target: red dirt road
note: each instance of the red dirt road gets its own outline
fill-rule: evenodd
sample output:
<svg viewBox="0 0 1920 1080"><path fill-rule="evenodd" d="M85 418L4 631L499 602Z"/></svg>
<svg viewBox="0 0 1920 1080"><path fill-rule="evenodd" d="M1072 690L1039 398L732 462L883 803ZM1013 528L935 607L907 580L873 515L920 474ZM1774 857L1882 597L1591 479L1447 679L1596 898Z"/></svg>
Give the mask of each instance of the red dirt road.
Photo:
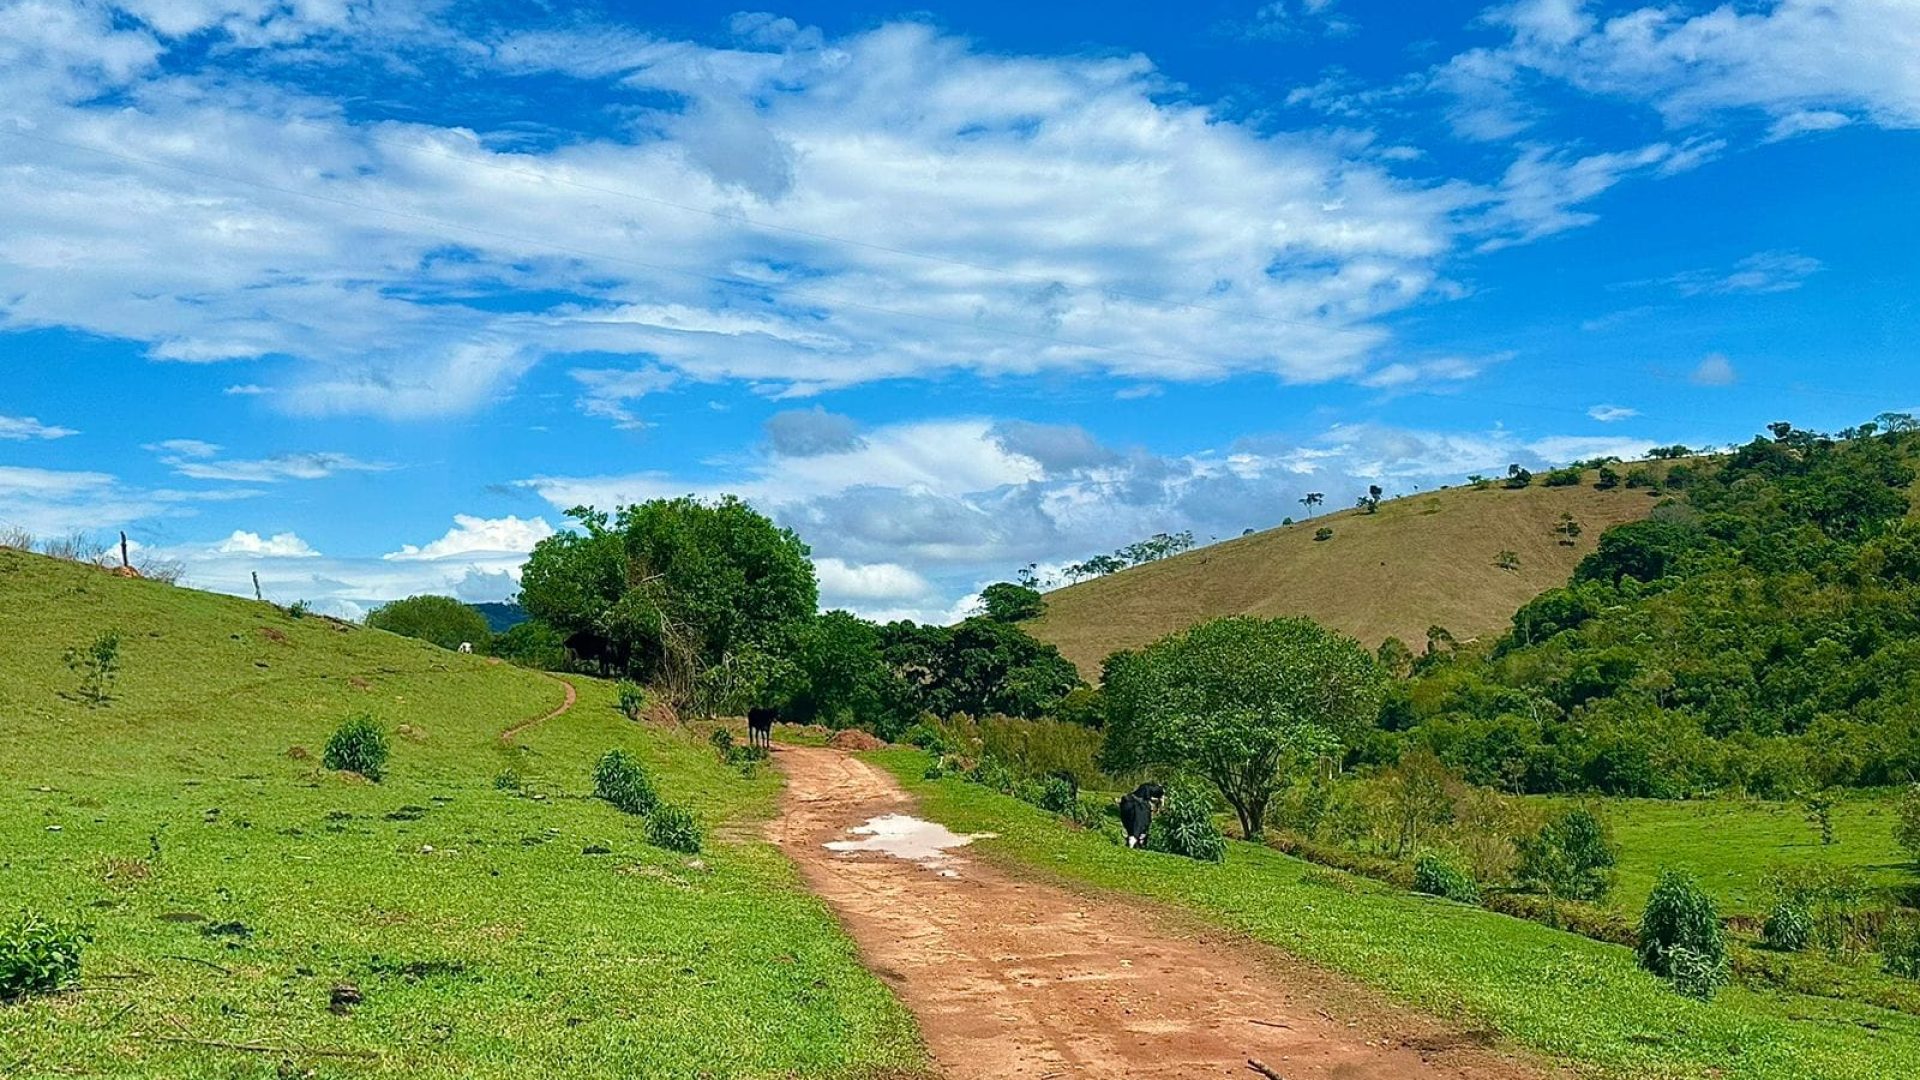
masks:
<svg viewBox="0 0 1920 1080"><path fill-rule="evenodd" d="M1256 1058L1286 1080L1441 1078L1448 1080L1515 1080L1545 1075L1433 1021L1376 1003L1362 991L1270 949L1177 925L1150 905L1017 878L959 850L946 875L925 866L871 851L833 852L824 843L851 839L849 830L881 815L914 813L912 801L889 775L849 755L827 749L782 747L774 757L788 778L783 815L768 830L856 939L866 964L888 982L917 1017L938 1065L955 1080L1125 1077L1129 1080L1258 1077L1246 1063Z"/></svg>

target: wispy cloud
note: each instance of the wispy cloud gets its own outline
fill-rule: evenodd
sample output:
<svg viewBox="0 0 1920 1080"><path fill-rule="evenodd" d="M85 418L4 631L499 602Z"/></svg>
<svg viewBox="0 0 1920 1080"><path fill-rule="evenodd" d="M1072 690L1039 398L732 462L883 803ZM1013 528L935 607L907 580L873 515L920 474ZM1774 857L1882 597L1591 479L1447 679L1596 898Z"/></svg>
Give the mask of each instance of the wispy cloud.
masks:
<svg viewBox="0 0 1920 1080"><path fill-rule="evenodd" d="M1693 270L1672 277L1666 280L1683 295L1754 293L1778 293L1798 289L1824 266L1819 260L1792 251L1762 251L1739 260L1731 270Z"/></svg>
<svg viewBox="0 0 1920 1080"><path fill-rule="evenodd" d="M1602 404L1593 406L1587 411L1590 418L1602 423L1613 423L1631 419L1640 415L1637 409L1613 405Z"/></svg>
<svg viewBox="0 0 1920 1080"><path fill-rule="evenodd" d="M60 426L45 424L33 417L19 417L0 415L0 440L11 440L22 441L32 439L50 440L64 438L79 434L77 430Z"/></svg>
<svg viewBox="0 0 1920 1080"><path fill-rule="evenodd" d="M1735 367L1728 357L1719 353L1713 353L1706 356L1693 370L1690 379L1695 385L1707 387L1725 387L1737 383L1738 377Z"/></svg>

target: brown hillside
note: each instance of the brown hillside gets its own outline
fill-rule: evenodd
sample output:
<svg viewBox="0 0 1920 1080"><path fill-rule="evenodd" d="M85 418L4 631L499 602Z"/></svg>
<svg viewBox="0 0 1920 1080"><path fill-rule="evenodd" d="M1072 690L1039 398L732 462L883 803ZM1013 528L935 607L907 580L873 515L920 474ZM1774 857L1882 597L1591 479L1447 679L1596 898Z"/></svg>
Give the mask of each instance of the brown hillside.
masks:
<svg viewBox="0 0 1920 1080"><path fill-rule="evenodd" d="M1639 490L1596 491L1589 485L1515 490L1462 487L1410 496L1383 503L1376 515L1349 510L1239 538L1051 592L1045 614L1025 626L1038 638L1053 643L1090 678L1097 678L1102 660L1114 650L1137 647L1207 619L1230 615L1309 616L1373 646L1393 635L1420 649L1429 625L1444 626L1462 641L1503 629L1520 606L1544 590L1562 585L1608 527L1646 517L1658 501ZM1550 531L1563 512L1570 512L1585 530L1575 547L1561 546ZM1502 549L1518 554L1519 570L1500 570L1494 563ZM1335 536L1321 543L1313 538L1320 527L1333 527Z"/></svg>

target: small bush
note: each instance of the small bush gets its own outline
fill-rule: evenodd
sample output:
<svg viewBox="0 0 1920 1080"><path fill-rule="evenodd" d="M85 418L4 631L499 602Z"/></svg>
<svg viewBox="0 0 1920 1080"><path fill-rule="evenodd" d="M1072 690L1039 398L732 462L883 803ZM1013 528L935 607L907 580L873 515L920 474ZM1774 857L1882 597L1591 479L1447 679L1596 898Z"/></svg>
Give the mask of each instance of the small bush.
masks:
<svg viewBox="0 0 1920 1080"><path fill-rule="evenodd" d="M1011 793L1015 779L1010 769L996 758L984 754L968 773L968 779L994 790L1004 793Z"/></svg>
<svg viewBox="0 0 1920 1080"><path fill-rule="evenodd" d="M294 619L301 619L311 613L312 609L311 604L303 599L294 602L285 609L287 615Z"/></svg>
<svg viewBox="0 0 1920 1080"><path fill-rule="evenodd" d="M1177 782L1169 786L1163 807L1153 820L1148 843L1148 849L1211 862L1222 862L1227 842L1214 821L1212 798L1206 790L1189 782Z"/></svg>
<svg viewBox="0 0 1920 1080"><path fill-rule="evenodd" d="M119 638L117 632L108 631L100 634L88 645L68 647L63 657L66 666L80 678L78 697L92 707L103 705L110 700L112 683L117 676L119 665Z"/></svg>
<svg viewBox="0 0 1920 1080"><path fill-rule="evenodd" d="M1813 912L1805 902L1797 899L1784 899L1774 903L1762 927L1762 943L1770 948L1785 952L1796 952L1804 949L1812 942L1815 924Z"/></svg>
<svg viewBox="0 0 1920 1080"><path fill-rule="evenodd" d="M1897 806L1897 820L1895 830L1895 839L1906 851L1913 861L1920 864L1920 784L1910 786L1902 795Z"/></svg>
<svg viewBox="0 0 1920 1080"><path fill-rule="evenodd" d="M618 706L621 712L632 720L638 720L646 706L646 692L643 687L630 681L622 680L617 685Z"/></svg>
<svg viewBox="0 0 1920 1080"><path fill-rule="evenodd" d="M659 801L651 779L643 767L618 748L607 752L597 763L594 774L594 794L626 813L642 815L652 813Z"/></svg>
<svg viewBox="0 0 1920 1080"><path fill-rule="evenodd" d="M322 758L323 765L330 770L354 772L376 783L382 779L390 751L388 740L380 726L369 715L361 714L350 717L339 725L327 741Z"/></svg>
<svg viewBox="0 0 1920 1080"><path fill-rule="evenodd" d="M1810 917L1810 942L1820 946L1831 955L1851 954L1871 944L1871 934L1864 906L1869 894L1868 882L1857 868L1821 863L1805 863L1775 866L1766 873L1762 882L1777 904L1791 904L1804 909Z"/></svg>
<svg viewBox="0 0 1920 1080"><path fill-rule="evenodd" d="M1591 902L1603 899L1611 889L1617 851L1603 822L1585 807L1574 807L1553 817L1533 836L1518 841L1519 859L1517 874L1521 882L1556 899L1563 898Z"/></svg>
<svg viewBox="0 0 1920 1080"><path fill-rule="evenodd" d="M1650 972L1673 980L1677 989L1690 996L1708 998L1728 979L1727 947L1715 904L1691 874L1670 869L1662 871L1643 911L1636 951L1640 965Z"/></svg>
<svg viewBox="0 0 1920 1080"><path fill-rule="evenodd" d="M1334 535L1334 530L1330 527L1322 527L1317 529L1313 538L1316 542L1324 542L1331 539Z"/></svg>
<svg viewBox="0 0 1920 1080"><path fill-rule="evenodd" d="M1480 899L1479 888L1471 876L1439 853L1427 852L1419 856L1414 866L1414 890L1467 904L1478 904Z"/></svg>
<svg viewBox="0 0 1920 1080"><path fill-rule="evenodd" d="M1070 815L1078 802L1078 793L1076 785L1068 778L1060 776L1049 776L1042 781L1036 805L1050 812L1063 815Z"/></svg>
<svg viewBox="0 0 1920 1080"><path fill-rule="evenodd" d="M921 721L913 724L904 731L899 741L937 755L951 754L957 748L950 737L937 726Z"/></svg>
<svg viewBox="0 0 1920 1080"><path fill-rule="evenodd" d="M703 837L697 821L691 811L673 804L658 803L648 817L646 828L648 841L656 846L689 854L697 854L701 849Z"/></svg>
<svg viewBox="0 0 1920 1080"><path fill-rule="evenodd" d="M729 759L735 746L735 741L731 732L724 728L717 728L709 735L709 742L720 758L724 761Z"/></svg>
<svg viewBox="0 0 1920 1080"><path fill-rule="evenodd" d="M1920 916L1910 912L1901 912L1889 920L1881 932L1879 943L1884 969L1888 973L1910 979L1920 980Z"/></svg>
<svg viewBox="0 0 1920 1080"><path fill-rule="evenodd" d="M84 930L73 924L50 921L26 910L0 930L0 1001L10 1001L31 994L52 992L79 980L83 946L90 939Z"/></svg>
<svg viewBox="0 0 1920 1080"><path fill-rule="evenodd" d="M495 776L492 783L495 790L518 792L523 790L525 785L522 777L516 770L509 768L503 770Z"/></svg>

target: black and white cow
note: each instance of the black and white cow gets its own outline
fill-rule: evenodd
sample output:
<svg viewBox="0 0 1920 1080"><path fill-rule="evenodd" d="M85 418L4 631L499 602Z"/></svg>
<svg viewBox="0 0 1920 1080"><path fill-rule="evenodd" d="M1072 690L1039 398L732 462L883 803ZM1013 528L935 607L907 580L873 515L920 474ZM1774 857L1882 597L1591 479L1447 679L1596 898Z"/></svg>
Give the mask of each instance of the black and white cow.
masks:
<svg viewBox="0 0 1920 1080"><path fill-rule="evenodd" d="M1145 783L1121 798L1119 805L1121 818L1128 848L1139 848L1145 846L1150 828L1152 814L1164 803L1165 793L1163 786L1153 783Z"/></svg>
<svg viewBox="0 0 1920 1080"><path fill-rule="evenodd" d="M749 709L747 718L749 745L771 751L771 729L778 715L777 709L770 707L754 707Z"/></svg>

